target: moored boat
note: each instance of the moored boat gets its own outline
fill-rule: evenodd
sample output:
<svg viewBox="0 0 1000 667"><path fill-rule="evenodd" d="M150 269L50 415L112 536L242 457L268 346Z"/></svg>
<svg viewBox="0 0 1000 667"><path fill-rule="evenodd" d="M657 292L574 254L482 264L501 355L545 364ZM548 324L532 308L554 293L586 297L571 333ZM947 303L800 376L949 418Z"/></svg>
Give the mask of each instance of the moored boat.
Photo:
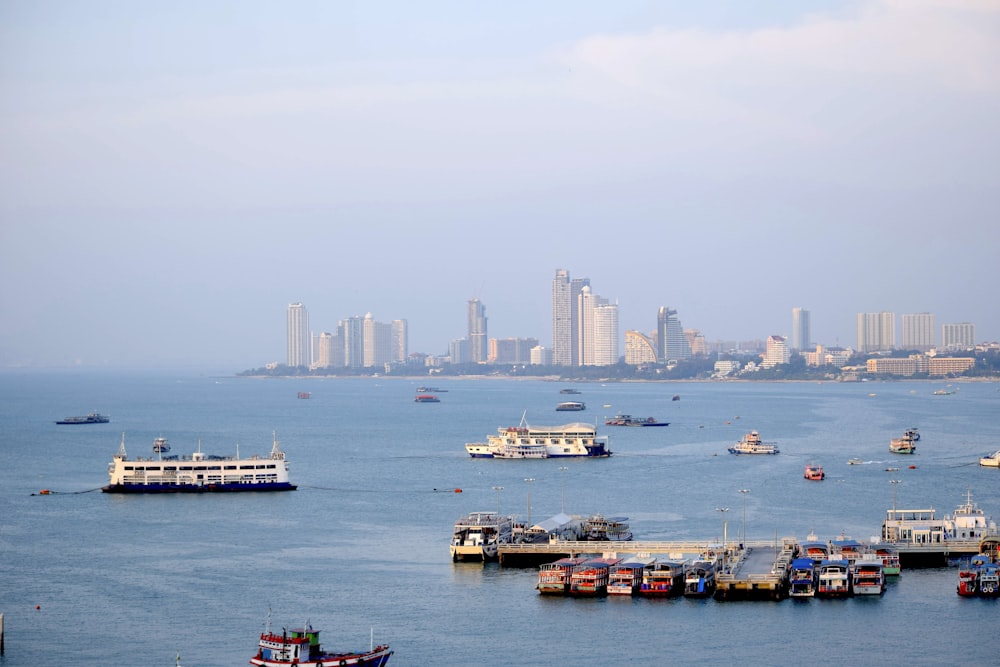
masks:
<svg viewBox="0 0 1000 667"><path fill-rule="evenodd" d="M84 416L75 416L67 417L55 423L59 425L71 425L94 424L110 423L110 417L96 412L92 412Z"/></svg>
<svg viewBox="0 0 1000 667"><path fill-rule="evenodd" d="M562 402L557 405L555 409L557 411L582 411L586 409L585 403L576 401L569 401L567 402Z"/></svg>
<svg viewBox="0 0 1000 667"><path fill-rule="evenodd" d="M296 490L296 486L290 483L288 462L274 434L271 453L266 456L255 455L245 458L239 456L238 446L236 456L209 455L201 452L200 440L198 450L189 456L163 456L166 439L158 438L162 443L156 457L138 457L131 460L126 454L124 432L119 448L108 468L109 484L101 489L107 493L181 493L263 491L281 491Z"/></svg>
<svg viewBox="0 0 1000 667"><path fill-rule="evenodd" d="M692 563L686 570L684 581L684 597L711 597L716 587L716 562L706 560L699 560Z"/></svg>
<svg viewBox="0 0 1000 667"><path fill-rule="evenodd" d="M981 457L979 461L980 466L987 467L1000 467L1000 448L994 452Z"/></svg>
<svg viewBox="0 0 1000 667"><path fill-rule="evenodd" d="M983 597L996 597L1000 596L1000 567L996 563L986 562L979 567L979 585L978 594Z"/></svg>
<svg viewBox="0 0 1000 667"><path fill-rule="evenodd" d="M301 629L283 630L281 634L271 632L270 628L260 635L257 653L248 663L260 667L284 667L294 665L298 667L331 667L350 666L381 667L387 664L393 652L388 645L371 645L368 650L340 652L325 651L319 642L319 632L308 626Z"/></svg>
<svg viewBox="0 0 1000 667"><path fill-rule="evenodd" d="M854 595L881 595L885 590L885 577L881 558L869 554L856 560L851 566L851 587Z"/></svg>
<svg viewBox="0 0 1000 667"><path fill-rule="evenodd" d="M523 415L520 425L516 427L500 427L496 434L488 435L486 443L468 443L464 446L472 458L496 458L511 459L577 457L611 457L607 436L598 436L594 425L583 423L575 423L558 426L529 426Z"/></svg>
<svg viewBox="0 0 1000 667"><path fill-rule="evenodd" d="M440 402L440 398L438 396L431 394L417 394L414 399L415 402L426 403L436 403Z"/></svg>
<svg viewBox="0 0 1000 667"><path fill-rule="evenodd" d="M642 585L644 571L655 562L655 558L647 556L633 556L611 567L607 589L608 595L634 595L638 594Z"/></svg>
<svg viewBox="0 0 1000 667"><path fill-rule="evenodd" d="M461 518L455 523L450 547L450 553L453 561L485 561L498 559L499 545L513 542L514 517L501 515L495 512L478 511Z"/></svg>
<svg viewBox="0 0 1000 667"><path fill-rule="evenodd" d="M619 414L605 420L605 425L616 426L649 427L656 427L669 426L669 422L663 422L659 421L653 417L640 418L625 414Z"/></svg>
<svg viewBox="0 0 1000 667"><path fill-rule="evenodd" d="M887 576L893 576L900 575L901 569L899 556L895 549L885 546L878 546L874 548L874 554L881 559L883 566L883 573Z"/></svg>
<svg viewBox="0 0 1000 667"><path fill-rule="evenodd" d="M817 567L817 585L816 596L823 598L840 598L849 596L850 590L849 564L847 560L824 560Z"/></svg>
<svg viewBox="0 0 1000 667"><path fill-rule="evenodd" d="M821 481L825 478L825 473L822 466L810 464L805 466L804 474L804 478L808 480Z"/></svg>
<svg viewBox="0 0 1000 667"><path fill-rule="evenodd" d="M582 393L574 388L562 388L559 393L565 395L578 395Z"/></svg>
<svg viewBox="0 0 1000 667"><path fill-rule="evenodd" d="M620 516L606 518L600 514L595 514L585 520L583 528L583 539L591 541L629 541L634 538L628 522L628 517Z"/></svg>
<svg viewBox="0 0 1000 667"><path fill-rule="evenodd" d="M640 597L672 597L679 596L684 593L686 565L685 561L657 560L645 568L639 592Z"/></svg>
<svg viewBox="0 0 1000 667"><path fill-rule="evenodd" d="M744 436L739 442L727 450L732 454L738 455L743 454L759 455L760 454L769 455L778 454L779 450L775 444L769 443L764 443L761 439L758 431L751 431Z"/></svg>
<svg viewBox="0 0 1000 667"><path fill-rule="evenodd" d="M789 584L789 597L800 598L814 597L816 592L816 581L815 564L812 558L805 557L794 559L790 565Z"/></svg>
<svg viewBox="0 0 1000 667"><path fill-rule="evenodd" d="M573 571L588 559L581 557L566 557L553 562L541 565L539 569L538 582L536 587L540 594L555 595L564 595L568 592Z"/></svg>
<svg viewBox="0 0 1000 667"><path fill-rule="evenodd" d="M573 597L599 597L607 595L611 567L619 563L622 559L610 557L602 557L589 559L574 569L571 575L568 594Z"/></svg>
<svg viewBox="0 0 1000 667"><path fill-rule="evenodd" d="M152 448L155 453L166 453L170 451L170 446L166 438L161 436L154 439L153 447Z"/></svg>

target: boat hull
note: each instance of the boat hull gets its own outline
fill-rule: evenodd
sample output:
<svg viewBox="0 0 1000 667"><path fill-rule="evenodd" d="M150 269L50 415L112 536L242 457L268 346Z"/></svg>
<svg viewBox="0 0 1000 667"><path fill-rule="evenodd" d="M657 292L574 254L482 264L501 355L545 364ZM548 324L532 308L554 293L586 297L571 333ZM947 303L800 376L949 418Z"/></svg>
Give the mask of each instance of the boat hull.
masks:
<svg viewBox="0 0 1000 667"><path fill-rule="evenodd" d="M292 665L299 667L348 667L352 666L381 667L388 664L389 659L394 653L387 647L379 647L374 650L363 653L330 654L313 660L297 660L293 662L289 661L268 659L258 656L250 659L249 664L260 667L288 667Z"/></svg>
<svg viewBox="0 0 1000 667"><path fill-rule="evenodd" d="M256 483L254 484L220 484L186 485L148 484L141 485L123 484L112 484L101 488L102 492L109 493L134 494L192 493L259 492L290 491L296 490L298 486L288 483Z"/></svg>

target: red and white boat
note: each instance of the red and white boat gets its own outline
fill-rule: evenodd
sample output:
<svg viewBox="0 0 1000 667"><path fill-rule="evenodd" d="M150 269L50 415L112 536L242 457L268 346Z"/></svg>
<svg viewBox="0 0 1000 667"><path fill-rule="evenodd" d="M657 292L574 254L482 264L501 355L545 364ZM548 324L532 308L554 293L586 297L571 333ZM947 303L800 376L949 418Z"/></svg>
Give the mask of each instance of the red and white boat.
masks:
<svg viewBox="0 0 1000 667"><path fill-rule="evenodd" d="M804 478L808 480L821 481L825 478L825 473L822 466L809 464L805 466L804 474Z"/></svg>
<svg viewBox="0 0 1000 667"><path fill-rule="evenodd" d="M303 629L294 629L277 634L268 630L261 634L257 653L248 663L260 667L283 667L293 665L300 667L331 667L352 666L381 667L386 664L393 652L388 645L371 645L368 651L346 652L329 652L322 649L318 638L319 632L308 626Z"/></svg>

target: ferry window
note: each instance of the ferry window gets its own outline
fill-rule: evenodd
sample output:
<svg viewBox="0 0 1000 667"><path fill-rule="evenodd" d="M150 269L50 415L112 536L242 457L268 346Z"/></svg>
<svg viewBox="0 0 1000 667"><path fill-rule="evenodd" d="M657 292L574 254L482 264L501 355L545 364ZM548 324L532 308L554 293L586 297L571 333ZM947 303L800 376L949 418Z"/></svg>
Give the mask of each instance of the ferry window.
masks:
<svg viewBox="0 0 1000 667"><path fill-rule="evenodd" d="M226 471L227 470L233 470L237 469L237 466L229 465L225 466Z"/></svg>
<svg viewBox="0 0 1000 667"><path fill-rule="evenodd" d="M211 470L219 470L222 468L219 466L209 466L208 469Z"/></svg>
<svg viewBox="0 0 1000 667"><path fill-rule="evenodd" d="M131 471L135 469L134 466L125 466L124 470Z"/></svg>
<svg viewBox="0 0 1000 667"><path fill-rule="evenodd" d="M178 467L174 466L168 466L164 468L166 469L164 470L171 471L176 471Z"/></svg>
<svg viewBox="0 0 1000 667"><path fill-rule="evenodd" d="M191 466L182 466L181 465L180 470L185 470L189 471L193 469Z"/></svg>

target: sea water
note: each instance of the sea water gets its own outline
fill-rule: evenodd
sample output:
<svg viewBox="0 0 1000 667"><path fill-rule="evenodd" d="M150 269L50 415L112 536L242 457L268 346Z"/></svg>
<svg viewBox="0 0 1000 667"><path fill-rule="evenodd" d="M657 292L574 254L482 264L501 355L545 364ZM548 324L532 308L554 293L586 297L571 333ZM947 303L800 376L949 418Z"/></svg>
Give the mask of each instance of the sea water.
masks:
<svg viewBox="0 0 1000 667"><path fill-rule="evenodd" d="M1000 446L1000 383L956 383L950 396L934 396L945 382L835 383L573 383L526 380L435 378L441 403L414 403L413 396L424 378L258 379L185 374L39 373L0 375L0 608L5 620L5 667L49 665L174 665L177 655L185 667L246 665L269 618L273 630L311 624L329 649L354 650L389 642L395 665L645 665L738 662L749 664L997 664L995 640L1000 601L957 597L957 568L904 570L881 597L777 602L554 598L536 593L537 569L451 562L448 547L453 523L469 511L496 510L536 522L560 512L627 516L637 540L798 539L877 536L887 508L935 508L941 516L965 501L967 492L989 514L1000 515L1000 471L978 467L978 457ZM274 431L289 459L295 492L187 495L113 495L99 492L123 433L129 456L151 456L154 437L166 436L175 455L201 451L227 455L268 454ZM596 421L615 454L606 460L472 460L463 447L523 418L533 426ZM781 448L778 456L731 456L726 449L752 429ZM605 428L603 420L619 412L671 422L662 428ZM912 457L889 454L889 439L917 426L922 436ZM56 426L56 419L94 411L112 415L109 425ZM578 413L554 412L564 387L575 386L588 409ZM806 463L823 464L828 478L819 483L802 478Z"/></svg>

